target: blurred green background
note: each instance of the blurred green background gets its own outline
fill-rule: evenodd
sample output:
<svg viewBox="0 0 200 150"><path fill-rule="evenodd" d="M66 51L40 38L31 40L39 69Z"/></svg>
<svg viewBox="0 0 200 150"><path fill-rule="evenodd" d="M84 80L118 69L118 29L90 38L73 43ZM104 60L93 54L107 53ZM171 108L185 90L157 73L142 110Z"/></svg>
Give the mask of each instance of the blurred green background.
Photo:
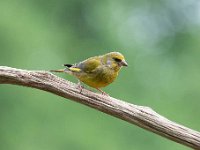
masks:
<svg viewBox="0 0 200 150"><path fill-rule="evenodd" d="M119 1L103 0L99 1L83 0L0 0L0 65L32 70L41 70L60 69L62 64L78 62L91 56L100 55L112 51L118 51L125 55L130 67L122 69L118 78L114 83L103 89L112 96L134 104L148 106L170 119L193 129L200 131L200 59L200 0L194 0L127 0ZM39 90L10 85L0 85L0 150L64 150L68 149L75 150L100 150L104 149L115 150L123 150L132 149L137 150L158 149L167 150L171 149L182 150L190 149L123 121L69 100ZM57 74L70 81L77 82L73 77L65 75Z"/></svg>

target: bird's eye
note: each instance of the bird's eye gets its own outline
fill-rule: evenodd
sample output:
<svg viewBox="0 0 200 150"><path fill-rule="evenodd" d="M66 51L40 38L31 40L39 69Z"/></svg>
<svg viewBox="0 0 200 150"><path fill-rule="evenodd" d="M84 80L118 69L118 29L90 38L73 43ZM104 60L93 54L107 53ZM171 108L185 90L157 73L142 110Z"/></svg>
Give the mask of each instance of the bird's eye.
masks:
<svg viewBox="0 0 200 150"><path fill-rule="evenodd" d="M118 58L114 58L115 61L117 62L121 62L122 60Z"/></svg>

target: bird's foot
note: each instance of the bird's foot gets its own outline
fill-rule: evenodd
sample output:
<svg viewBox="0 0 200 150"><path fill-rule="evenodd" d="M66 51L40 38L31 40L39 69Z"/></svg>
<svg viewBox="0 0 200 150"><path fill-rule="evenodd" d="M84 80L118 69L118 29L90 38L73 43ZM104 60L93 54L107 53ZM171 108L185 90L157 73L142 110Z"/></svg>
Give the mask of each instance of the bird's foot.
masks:
<svg viewBox="0 0 200 150"><path fill-rule="evenodd" d="M80 91L80 94L84 88L83 84L82 86L80 81L79 80L77 87Z"/></svg>
<svg viewBox="0 0 200 150"><path fill-rule="evenodd" d="M95 88L99 91L100 91L102 95L108 96L110 95L98 88Z"/></svg>

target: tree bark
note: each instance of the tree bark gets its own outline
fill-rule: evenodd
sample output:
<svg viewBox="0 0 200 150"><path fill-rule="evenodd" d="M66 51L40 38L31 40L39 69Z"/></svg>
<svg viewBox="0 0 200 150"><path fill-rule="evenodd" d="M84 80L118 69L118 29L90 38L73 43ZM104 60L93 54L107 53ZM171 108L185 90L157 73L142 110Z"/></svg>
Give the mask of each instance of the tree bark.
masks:
<svg viewBox="0 0 200 150"><path fill-rule="evenodd" d="M171 121L155 112L151 108L142 106L135 105L107 96L95 93L88 90L84 88L81 92L77 85L68 81L58 77L46 71L30 71L12 68L4 66L0 66L0 84L12 84L25 86L34 88L46 91L83 104L103 112L115 117L119 118L128 122L155 133L159 135L174 141L197 150L200 150L200 133L189 128L183 126Z"/></svg>

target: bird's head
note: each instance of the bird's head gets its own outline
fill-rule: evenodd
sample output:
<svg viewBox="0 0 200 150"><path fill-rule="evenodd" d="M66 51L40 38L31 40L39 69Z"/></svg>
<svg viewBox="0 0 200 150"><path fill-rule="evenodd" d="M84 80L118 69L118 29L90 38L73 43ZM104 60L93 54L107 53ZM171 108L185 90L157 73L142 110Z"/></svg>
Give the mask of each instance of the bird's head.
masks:
<svg viewBox="0 0 200 150"><path fill-rule="evenodd" d="M105 55L106 60L106 64L112 68L118 70L123 66L128 66L127 62L126 62L124 57L121 53L117 52L111 52Z"/></svg>

